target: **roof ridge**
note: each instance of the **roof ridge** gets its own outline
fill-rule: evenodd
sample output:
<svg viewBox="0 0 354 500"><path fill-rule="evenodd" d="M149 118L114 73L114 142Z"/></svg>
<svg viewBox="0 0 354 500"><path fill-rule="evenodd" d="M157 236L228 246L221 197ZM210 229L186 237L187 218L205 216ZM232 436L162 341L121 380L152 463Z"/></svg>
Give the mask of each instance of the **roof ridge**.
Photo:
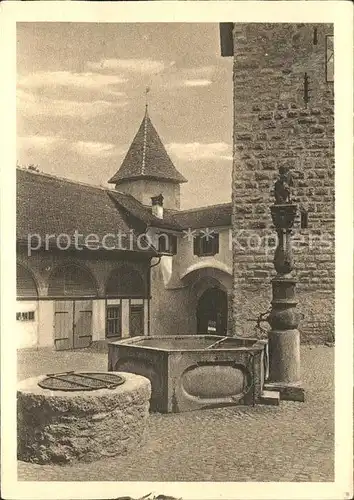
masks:
<svg viewBox="0 0 354 500"><path fill-rule="evenodd" d="M140 207L147 211L148 214L149 207L151 210L151 205L150 207L141 203L139 200L132 195L131 194L122 192L115 189L110 189L109 191L108 189L109 195L112 194L112 195L116 194L130 199L134 201Z"/></svg>
<svg viewBox="0 0 354 500"><path fill-rule="evenodd" d="M109 196L113 198L115 202L140 219L140 215L135 212L130 207L125 205L119 197L127 198L133 201L139 209L143 212L144 216L143 222L153 227L162 227L172 229L179 231L183 228L179 224L174 218L174 212L168 209L166 210L170 215L170 220L162 219L157 218L151 211L151 205L144 205L132 195L116 190L109 191Z"/></svg>
<svg viewBox="0 0 354 500"><path fill-rule="evenodd" d="M116 193L123 196L128 197L132 199L143 207L145 208L149 208L149 205L145 205L143 204L136 198L131 194L130 193L126 193L122 191L115 189L109 189L109 192L112 193Z"/></svg>
<svg viewBox="0 0 354 500"><path fill-rule="evenodd" d="M145 163L146 159L147 139L147 116L148 118L147 107L146 109L144 119L144 127L143 146L142 161L141 174L144 175L145 175Z"/></svg>
<svg viewBox="0 0 354 500"><path fill-rule="evenodd" d="M143 118L135 135L119 168L113 176L108 181L109 184L117 184L127 180L149 178L162 180L175 183L183 183L188 181L177 169L171 159L163 143L159 134L153 124L147 110L146 110Z"/></svg>
<svg viewBox="0 0 354 500"><path fill-rule="evenodd" d="M178 211L177 214L194 212L202 210L205 210L213 208L226 206L228 205L232 206L232 202L231 201L229 202L222 203L216 204L214 204L206 206L196 207L188 209Z"/></svg>
<svg viewBox="0 0 354 500"><path fill-rule="evenodd" d="M54 180L62 181L73 184L80 185L94 189L96 189L110 192L114 192L116 190L112 188L108 186L108 187L99 186L94 184L87 183L80 181L78 181L64 177L59 176L40 171L40 172L32 170L30 170L27 168L19 166L17 166L16 169L34 175L45 177Z"/></svg>

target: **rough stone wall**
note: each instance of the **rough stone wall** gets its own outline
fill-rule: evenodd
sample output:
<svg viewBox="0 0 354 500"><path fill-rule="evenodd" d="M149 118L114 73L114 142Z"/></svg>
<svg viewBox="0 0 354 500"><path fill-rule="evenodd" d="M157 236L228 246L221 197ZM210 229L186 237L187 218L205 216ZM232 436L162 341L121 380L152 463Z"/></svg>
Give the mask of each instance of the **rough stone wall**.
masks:
<svg viewBox="0 0 354 500"><path fill-rule="evenodd" d="M136 448L143 439L149 413L151 386L149 379L130 373L121 373L125 380L124 384L113 389L102 389L91 391L68 392L43 389L37 385L45 376L27 379L19 383L17 394L18 457L20 460L42 464L48 463L63 464L75 461L89 462L103 458L126 454Z"/></svg>
<svg viewBox="0 0 354 500"><path fill-rule="evenodd" d="M271 279L275 273L272 265L276 234L272 226L269 207L274 201L272 190L281 164L289 166L295 178L292 200L308 211L308 229L301 229L298 217L294 230L294 249L295 273L298 279L297 296L304 318L300 326L303 340L327 340L333 333L334 307L334 94L333 83L326 83L325 58L325 36L333 34L333 26L322 24L264 24L248 23L234 25L234 147L233 192L234 333L248 335L254 333L254 318L269 308ZM309 76L310 100L307 106L304 101L304 72ZM317 37L313 31L317 27Z"/></svg>

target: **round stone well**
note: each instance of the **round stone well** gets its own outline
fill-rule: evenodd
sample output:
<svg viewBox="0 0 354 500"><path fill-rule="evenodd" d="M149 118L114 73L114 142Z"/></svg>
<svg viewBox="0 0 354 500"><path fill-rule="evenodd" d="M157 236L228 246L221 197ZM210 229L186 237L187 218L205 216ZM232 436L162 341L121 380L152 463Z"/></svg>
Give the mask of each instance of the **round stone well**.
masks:
<svg viewBox="0 0 354 500"><path fill-rule="evenodd" d="M78 460L88 462L102 458L125 454L134 449L142 441L148 417L151 392L151 384L147 378L130 373L110 372L84 372L83 371L44 375L24 380L19 383L17 389L17 401L18 459L42 464L49 463L66 463Z"/></svg>

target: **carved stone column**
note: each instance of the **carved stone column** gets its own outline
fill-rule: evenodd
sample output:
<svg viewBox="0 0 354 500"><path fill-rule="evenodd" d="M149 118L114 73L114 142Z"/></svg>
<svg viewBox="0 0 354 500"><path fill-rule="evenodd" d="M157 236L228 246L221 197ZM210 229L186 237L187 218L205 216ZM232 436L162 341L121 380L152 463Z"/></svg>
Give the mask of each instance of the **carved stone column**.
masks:
<svg viewBox="0 0 354 500"><path fill-rule="evenodd" d="M272 309L268 317L268 321L271 327L268 338L269 344L269 379L265 389L279 391L282 399L304 401L304 392L300 380L300 333L298 329L300 316L296 309L295 289L297 281L292 275L293 267L293 262L291 244L291 232L297 211L297 204L286 203L277 203L271 207L272 219L278 235L278 245L274 257L274 264L277 275L272 281Z"/></svg>

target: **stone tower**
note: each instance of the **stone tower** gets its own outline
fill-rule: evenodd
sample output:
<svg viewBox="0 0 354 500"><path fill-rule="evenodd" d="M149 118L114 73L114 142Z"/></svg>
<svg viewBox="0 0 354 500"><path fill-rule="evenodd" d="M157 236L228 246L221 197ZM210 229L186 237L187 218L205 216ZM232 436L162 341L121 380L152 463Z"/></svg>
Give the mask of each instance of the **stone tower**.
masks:
<svg viewBox="0 0 354 500"><path fill-rule="evenodd" d="M301 217L297 217L294 223L293 248L296 272L299 309L304 316L301 326L302 340L321 341L332 339L334 328L334 171L334 77L330 70L333 65L333 24L261 23L227 23L221 26L221 41L222 55L234 57L234 123L233 216L234 319L236 333L253 334L253 319L267 310L270 298L270 281L274 274L272 260L275 248L275 233L268 206L273 202L272 187L281 166L289 168L294 179L293 200L308 218L307 224L301 224Z"/></svg>
<svg viewBox="0 0 354 500"><path fill-rule="evenodd" d="M151 205L151 198L162 195L165 209L180 209L180 184L188 181L178 172L173 164L158 134L149 117L147 106L145 114L137 133L133 140L120 168L112 178L107 182L114 184L116 189L121 192L132 195L144 205Z"/></svg>

